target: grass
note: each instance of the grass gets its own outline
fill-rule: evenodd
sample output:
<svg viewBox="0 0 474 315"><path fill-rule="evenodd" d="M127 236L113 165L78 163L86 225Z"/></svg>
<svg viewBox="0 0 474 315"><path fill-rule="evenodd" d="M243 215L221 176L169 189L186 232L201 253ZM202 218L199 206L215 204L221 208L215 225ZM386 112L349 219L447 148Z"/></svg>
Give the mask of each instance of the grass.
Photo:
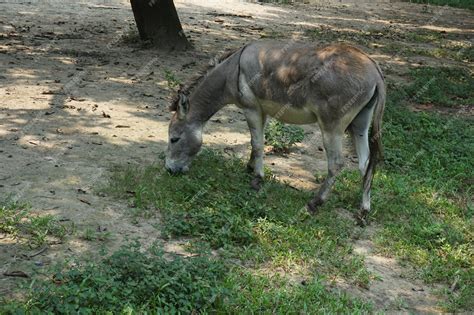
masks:
<svg viewBox="0 0 474 315"><path fill-rule="evenodd" d="M246 173L243 161L233 158L227 159L217 152L205 150L196 160L192 169L186 176L174 176L162 171L164 165L161 160L157 165L144 168L128 168L115 172L111 187L112 193L120 194L124 191L133 191L132 202L139 207L151 207L159 210L164 222L163 234L169 237L191 237L207 243L212 249L225 249L232 258L243 259L249 264L256 266L263 265L289 270L303 262L308 269L330 272L335 276L344 277L362 286L367 286L371 277L363 265L363 260L351 254L352 249L349 243L352 221L338 217L337 213L328 213L317 220L310 220L304 207L310 196L310 192L300 192L269 178L264 190L256 192L249 187L251 176ZM314 259L315 252L319 254L318 259ZM248 250L242 252L243 247Z"/></svg>
<svg viewBox="0 0 474 315"><path fill-rule="evenodd" d="M439 68L429 67L416 68L411 70L409 75L413 83L406 88L406 94L410 97L413 102L425 104L427 103L449 107L455 107L461 105L474 105L474 93L472 88L474 85L474 77L467 69L461 68L453 68L443 67Z"/></svg>
<svg viewBox="0 0 474 315"><path fill-rule="evenodd" d="M295 308L310 313L338 313L350 310L356 313L368 313L371 309L370 305L340 292L327 290L322 282L316 278L300 283L292 283L277 276L271 278L252 274L246 268L232 267L207 254L189 257L183 257L167 254L157 245L143 252L139 243L133 243L122 248L100 262L86 261L72 266L58 265L51 279L34 281L27 290L27 294L23 301L4 301L0 306L0 314L37 314L41 313L58 314L142 314L146 313L161 314L182 314L213 313L217 314L260 313L264 314L285 313L294 313Z"/></svg>
<svg viewBox="0 0 474 315"><path fill-rule="evenodd" d="M444 6L446 5L448 6L467 9L474 10L474 3L470 0L410 0L409 2L424 4L428 4Z"/></svg>
<svg viewBox="0 0 474 315"><path fill-rule="evenodd" d="M34 248L39 247L47 243L49 237L60 239L63 239L66 234L66 228L59 222L57 218L51 215L46 215L40 216L31 214L30 208L27 204L9 199L0 200L0 232L15 238L30 247Z"/></svg>
<svg viewBox="0 0 474 315"><path fill-rule="evenodd" d="M415 71L414 75L422 74L412 85L392 92L390 96L384 127L385 132L386 160L384 168L376 178L375 187L379 187L380 192L375 194L374 199L376 218L384 227L376 236L379 250L387 255L393 255L415 267L419 277L430 283L444 283L449 289L456 280L455 290L445 289L445 308L450 311L461 309L472 309L474 305L471 298L474 293L472 282L474 275L472 262L473 254L474 227L472 222L473 210L471 197L474 168L472 157L474 153L474 130L471 118L464 119L454 116L444 116L436 113L412 112L405 106L411 95L409 91L415 91L422 81L427 82L426 73L452 73L442 68L423 71ZM447 75L439 86L439 81L434 82L429 90L443 89L450 79ZM451 94L446 91L448 95L438 94L441 98L431 100L436 104L445 104L446 98Z"/></svg>
<svg viewBox="0 0 474 315"><path fill-rule="evenodd" d="M474 275L472 271L472 261L473 249L471 245L474 238L472 222L473 209L471 200L473 171L474 167L471 157L474 153L474 130L471 118L454 115L441 115L437 113L410 112L405 105L416 103L430 103L444 106L473 105L473 93L469 86L472 82L472 77L466 70L454 68L435 68L425 67L410 71L411 84L397 88L392 86L385 122L385 143L392 147L387 152L383 180L380 185L386 186L390 194L383 195L382 203L391 205L384 210L384 228L378 236L379 249L386 254L394 254L401 259L417 267L420 277L429 282L444 282L448 288L456 281L456 290L445 290L446 302L445 307L451 311L461 308L470 309L474 306L470 298L474 294L471 283Z"/></svg>
<svg viewBox="0 0 474 315"><path fill-rule="evenodd" d="M239 272L233 272L226 280L226 284L234 294L233 298L224 300L225 307L220 310L228 314L295 314L341 314L345 313L358 314L371 313L373 310L372 306L358 299L355 299L342 292L328 290L325 284L316 278L300 283L291 282L277 275L272 276L255 274L244 270L239 270Z"/></svg>

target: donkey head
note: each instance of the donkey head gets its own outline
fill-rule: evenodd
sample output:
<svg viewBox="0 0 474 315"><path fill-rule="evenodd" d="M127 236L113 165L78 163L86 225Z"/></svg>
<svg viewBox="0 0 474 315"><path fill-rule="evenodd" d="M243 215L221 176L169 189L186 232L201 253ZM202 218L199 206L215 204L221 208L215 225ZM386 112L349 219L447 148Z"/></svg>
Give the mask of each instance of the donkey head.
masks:
<svg viewBox="0 0 474 315"><path fill-rule="evenodd" d="M188 171L192 160L199 151L202 144L202 125L187 118L187 114L189 110L189 100L187 96L180 91L177 98L171 108L175 112L170 122L169 129L169 139L166 157L166 161L165 166L167 170L173 173L185 172Z"/></svg>

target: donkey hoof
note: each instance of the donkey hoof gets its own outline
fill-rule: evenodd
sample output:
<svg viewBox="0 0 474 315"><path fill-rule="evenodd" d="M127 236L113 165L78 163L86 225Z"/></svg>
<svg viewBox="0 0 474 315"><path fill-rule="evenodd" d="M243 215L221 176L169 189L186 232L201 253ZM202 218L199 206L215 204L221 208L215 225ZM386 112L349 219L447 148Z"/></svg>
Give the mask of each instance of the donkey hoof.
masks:
<svg viewBox="0 0 474 315"><path fill-rule="evenodd" d="M263 184L263 179L259 177L255 177L251 182L251 186L254 190L258 191L262 188Z"/></svg>
<svg viewBox="0 0 474 315"><path fill-rule="evenodd" d="M317 207L310 202L308 204L307 202L306 209L310 215L315 215L317 212Z"/></svg>
<svg viewBox="0 0 474 315"><path fill-rule="evenodd" d="M366 227L368 224L368 216L369 212L367 210L363 209L357 213L355 214L355 218L357 222L357 224L361 227Z"/></svg>
<svg viewBox="0 0 474 315"><path fill-rule="evenodd" d="M318 197L316 197L314 198L308 202L306 207L308 212L313 215L317 213L317 211L318 207L322 205L325 202Z"/></svg>
<svg viewBox="0 0 474 315"><path fill-rule="evenodd" d="M248 164L247 163L246 169L248 173L253 173L254 169L254 167L252 165Z"/></svg>
<svg viewBox="0 0 474 315"><path fill-rule="evenodd" d="M308 202L306 207L308 212L312 215L315 215L317 212L319 206L323 204L324 203L320 200L310 200L312 201Z"/></svg>

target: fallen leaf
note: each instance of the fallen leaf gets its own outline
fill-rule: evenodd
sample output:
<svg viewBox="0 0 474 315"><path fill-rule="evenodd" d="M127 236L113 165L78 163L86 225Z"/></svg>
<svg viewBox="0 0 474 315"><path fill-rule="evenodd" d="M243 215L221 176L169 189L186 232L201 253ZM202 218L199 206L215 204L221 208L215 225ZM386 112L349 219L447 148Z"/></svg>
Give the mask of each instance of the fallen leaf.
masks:
<svg viewBox="0 0 474 315"><path fill-rule="evenodd" d="M88 205L90 205L92 204L88 201L83 199L79 199L79 201Z"/></svg>

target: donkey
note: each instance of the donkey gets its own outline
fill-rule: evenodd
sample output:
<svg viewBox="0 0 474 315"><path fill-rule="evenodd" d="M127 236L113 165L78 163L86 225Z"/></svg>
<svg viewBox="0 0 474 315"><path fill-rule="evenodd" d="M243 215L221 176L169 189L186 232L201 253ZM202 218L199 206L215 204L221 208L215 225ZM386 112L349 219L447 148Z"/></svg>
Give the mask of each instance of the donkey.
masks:
<svg viewBox="0 0 474 315"><path fill-rule="evenodd" d="M344 134L346 130L351 134L358 158L360 172L363 178L361 210L356 216L360 225L365 225L370 209L370 191L376 165L382 158L381 126L386 94L383 74L374 60L357 48L346 44L334 44L322 47L303 43L255 42L244 46L219 58L187 86L179 90L170 108L174 113L169 125L169 138L165 166L167 170L173 173L188 171L191 161L201 148L203 126L212 116L226 105L233 103L243 110L251 135L251 155L247 166L254 176L251 185L258 190L263 182L264 128L267 115L286 123L295 124L318 124L321 130L328 166L328 174L320 188L307 205L308 212L313 213L326 201L337 176L344 164L342 151Z"/></svg>

